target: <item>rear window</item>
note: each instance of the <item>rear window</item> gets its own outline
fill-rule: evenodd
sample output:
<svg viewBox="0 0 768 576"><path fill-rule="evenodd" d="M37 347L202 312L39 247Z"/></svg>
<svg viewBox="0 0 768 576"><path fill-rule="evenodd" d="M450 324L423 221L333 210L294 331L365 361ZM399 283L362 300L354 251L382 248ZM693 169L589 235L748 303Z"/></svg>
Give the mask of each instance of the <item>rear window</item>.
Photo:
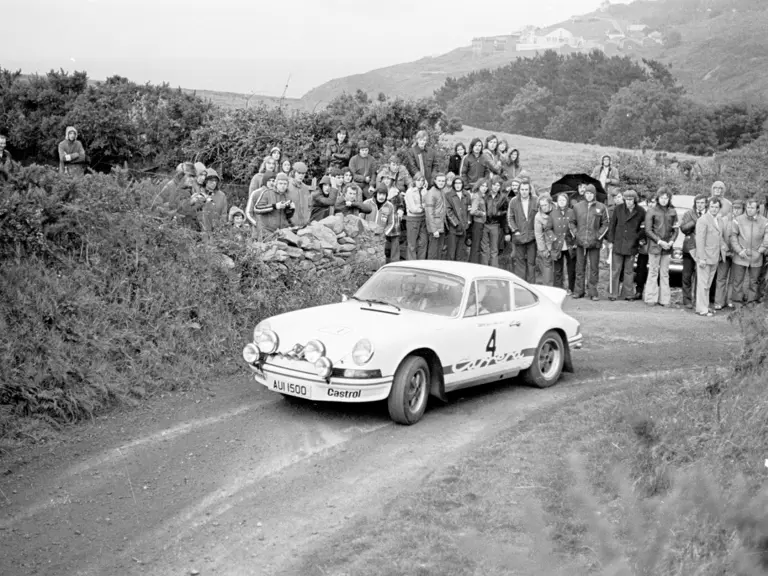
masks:
<svg viewBox="0 0 768 576"><path fill-rule="evenodd" d="M537 296L532 292L526 288L519 285L515 284L514 289L515 309L519 309L529 307L537 304L538 300Z"/></svg>

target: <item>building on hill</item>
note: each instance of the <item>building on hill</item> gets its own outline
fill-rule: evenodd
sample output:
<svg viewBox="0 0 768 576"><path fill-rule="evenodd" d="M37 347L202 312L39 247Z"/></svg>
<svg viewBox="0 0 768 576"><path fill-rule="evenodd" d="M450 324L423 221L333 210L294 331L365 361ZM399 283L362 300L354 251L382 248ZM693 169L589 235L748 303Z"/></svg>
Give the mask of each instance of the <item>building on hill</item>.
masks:
<svg viewBox="0 0 768 576"><path fill-rule="evenodd" d="M576 36L568 30L562 27L554 30L544 35L539 35L536 30L527 30L521 36L519 41L516 45L516 51L544 50L549 49L557 50L563 48L579 49L584 47L586 43L585 39L580 36Z"/></svg>
<svg viewBox="0 0 768 576"><path fill-rule="evenodd" d="M631 24L627 26L627 32L632 33L642 33L646 31L649 27L647 25L643 24Z"/></svg>
<svg viewBox="0 0 768 576"><path fill-rule="evenodd" d="M483 37L477 37L472 39L472 52L474 56L479 56L502 52L514 52L516 44L521 36L521 32L513 32L507 35L503 35Z"/></svg>

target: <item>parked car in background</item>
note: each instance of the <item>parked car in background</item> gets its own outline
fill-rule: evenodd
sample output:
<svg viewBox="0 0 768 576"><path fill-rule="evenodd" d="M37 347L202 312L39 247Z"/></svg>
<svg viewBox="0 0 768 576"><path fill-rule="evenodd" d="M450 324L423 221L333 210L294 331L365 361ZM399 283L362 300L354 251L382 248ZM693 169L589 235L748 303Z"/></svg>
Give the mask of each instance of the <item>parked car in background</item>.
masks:
<svg viewBox="0 0 768 576"><path fill-rule="evenodd" d="M561 310L567 293L559 288L531 285L506 270L469 263L421 260L393 263L383 266L352 296L339 303L302 309L269 318L256 325L252 341L243 349L243 357L253 372L256 382L282 395L320 401L353 402L387 401L390 417L400 424L413 424L422 418L430 395L445 399L446 393L463 388L496 381L522 374L527 382L542 388L556 384L563 371L573 372L571 349L581 348L582 336L579 322Z"/></svg>

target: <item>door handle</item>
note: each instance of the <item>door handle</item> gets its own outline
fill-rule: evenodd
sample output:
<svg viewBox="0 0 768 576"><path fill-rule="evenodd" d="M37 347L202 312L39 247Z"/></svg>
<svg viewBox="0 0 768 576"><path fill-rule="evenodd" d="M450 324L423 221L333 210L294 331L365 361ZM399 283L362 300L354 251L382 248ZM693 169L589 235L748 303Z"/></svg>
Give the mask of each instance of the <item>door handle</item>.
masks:
<svg viewBox="0 0 768 576"><path fill-rule="evenodd" d="M509 323L509 326L512 327L517 327L521 326L521 322L518 320L517 320Z"/></svg>

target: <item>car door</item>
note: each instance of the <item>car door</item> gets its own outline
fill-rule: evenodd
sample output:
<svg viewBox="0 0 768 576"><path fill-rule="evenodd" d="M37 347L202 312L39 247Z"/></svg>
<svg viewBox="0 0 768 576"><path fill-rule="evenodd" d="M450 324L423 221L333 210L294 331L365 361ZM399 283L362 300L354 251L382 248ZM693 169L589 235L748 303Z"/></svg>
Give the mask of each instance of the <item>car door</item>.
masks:
<svg viewBox="0 0 768 576"><path fill-rule="evenodd" d="M519 336L513 312L512 283L509 279L491 278L480 278L472 282L462 316L458 321L457 329L454 335L455 343L449 365L444 367L445 390L451 390L467 386L513 376L519 369Z"/></svg>
<svg viewBox="0 0 768 576"><path fill-rule="evenodd" d="M530 366L541 335L541 308L538 296L526 287L515 282L513 286L513 308L514 318L513 325L516 332L516 341L520 355L517 360L517 366L522 370Z"/></svg>

